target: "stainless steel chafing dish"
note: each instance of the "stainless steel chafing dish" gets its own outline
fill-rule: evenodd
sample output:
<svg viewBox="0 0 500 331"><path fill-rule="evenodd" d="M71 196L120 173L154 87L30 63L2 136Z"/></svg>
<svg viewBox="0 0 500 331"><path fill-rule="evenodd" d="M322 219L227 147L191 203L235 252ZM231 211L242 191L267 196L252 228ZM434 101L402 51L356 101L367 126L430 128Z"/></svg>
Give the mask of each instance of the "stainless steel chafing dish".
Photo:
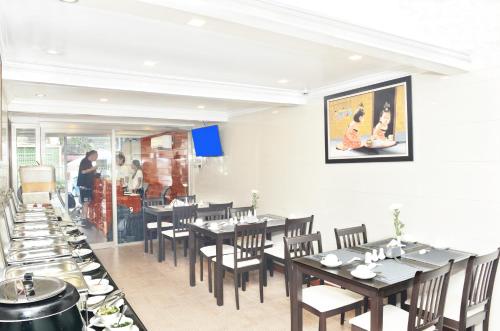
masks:
<svg viewBox="0 0 500 331"><path fill-rule="evenodd" d="M35 222L33 223L22 223L14 224L13 229L15 231L36 230L56 229L58 228L57 224L52 223L40 222Z"/></svg>
<svg viewBox="0 0 500 331"><path fill-rule="evenodd" d="M64 236L62 232L58 229L46 229L42 230L13 230L11 234L11 238L13 239L34 238L60 238Z"/></svg>
<svg viewBox="0 0 500 331"><path fill-rule="evenodd" d="M13 251L36 249L50 247L62 246L69 247L67 241L63 238L38 238L36 239L14 240L10 242L10 245L9 249Z"/></svg>
<svg viewBox="0 0 500 331"><path fill-rule="evenodd" d="M28 250L18 251L10 251L6 256L6 260L9 265L18 264L26 264L38 262L46 262L51 261L56 259L67 258L71 258L71 250L67 247L61 246L56 247L52 247L41 249Z"/></svg>

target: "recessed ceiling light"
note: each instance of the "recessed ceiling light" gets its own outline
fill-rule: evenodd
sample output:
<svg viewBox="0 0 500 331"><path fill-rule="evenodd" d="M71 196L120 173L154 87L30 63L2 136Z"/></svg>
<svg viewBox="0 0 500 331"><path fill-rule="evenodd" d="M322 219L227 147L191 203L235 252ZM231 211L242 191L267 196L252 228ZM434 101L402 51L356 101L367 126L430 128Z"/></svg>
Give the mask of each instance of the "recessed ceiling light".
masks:
<svg viewBox="0 0 500 331"><path fill-rule="evenodd" d="M40 98L47 96L46 95L42 93L37 93L34 95Z"/></svg>
<svg viewBox="0 0 500 331"><path fill-rule="evenodd" d="M80 0L60 0L61 2L70 3L75 3L79 1Z"/></svg>
<svg viewBox="0 0 500 331"><path fill-rule="evenodd" d="M352 61L358 61L362 59L363 57L361 55L355 54L348 57L348 59Z"/></svg>
<svg viewBox="0 0 500 331"><path fill-rule="evenodd" d="M200 109L205 109L205 105L198 105L197 108Z"/></svg>
<svg viewBox="0 0 500 331"><path fill-rule="evenodd" d="M280 84L285 84L289 82L289 80L285 79L281 79L276 82Z"/></svg>
<svg viewBox="0 0 500 331"><path fill-rule="evenodd" d="M200 18L193 18L189 20L187 24L196 27L201 27L206 24L205 20L204 20Z"/></svg>
<svg viewBox="0 0 500 331"><path fill-rule="evenodd" d="M144 67L145 66L147 66L151 67L156 65L158 63L155 61L147 60L143 62Z"/></svg>
<svg viewBox="0 0 500 331"><path fill-rule="evenodd" d="M56 55L60 53L60 52L54 49L48 49L46 52L51 55Z"/></svg>
<svg viewBox="0 0 500 331"><path fill-rule="evenodd" d="M107 98L100 98L99 101L102 102L107 102L110 100Z"/></svg>

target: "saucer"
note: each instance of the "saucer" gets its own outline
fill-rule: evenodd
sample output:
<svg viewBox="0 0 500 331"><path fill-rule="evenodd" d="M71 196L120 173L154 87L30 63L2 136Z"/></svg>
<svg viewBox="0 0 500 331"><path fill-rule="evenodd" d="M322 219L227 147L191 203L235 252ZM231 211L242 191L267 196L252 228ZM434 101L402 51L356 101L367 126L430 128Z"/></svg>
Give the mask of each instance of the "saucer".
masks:
<svg viewBox="0 0 500 331"><path fill-rule="evenodd" d="M106 284L99 284L101 285L97 285L89 286L89 287L88 291L89 295L103 295L109 293L114 290L114 287L112 285Z"/></svg>
<svg viewBox="0 0 500 331"><path fill-rule="evenodd" d="M83 273L86 273L94 271L100 268L101 265L100 264L96 262L91 262L93 263L87 264L81 269L82 274Z"/></svg>
<svg viewBox="0 0 500 331"><path fill-rule="evenodd" d="M320 261L321 264L326 267L333 268L337 267L341 265L342 265L342 261L341 260L337 260L337 261L332 263L328 262L327 263L324 259Z"/></svg>
<svg viewBox="0 0 500 331"><path fill-rule="evenodd" d="M366 280L374 278L376 275L377 274L373 272L361 273L355 269L350 272L353 277L360 279Z"/></svg>

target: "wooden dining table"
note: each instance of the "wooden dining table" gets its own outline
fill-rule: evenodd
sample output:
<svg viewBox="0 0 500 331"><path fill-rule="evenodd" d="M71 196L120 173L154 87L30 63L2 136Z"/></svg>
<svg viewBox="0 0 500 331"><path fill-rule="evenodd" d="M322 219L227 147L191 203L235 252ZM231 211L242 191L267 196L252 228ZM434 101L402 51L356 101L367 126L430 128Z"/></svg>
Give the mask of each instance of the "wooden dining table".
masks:
<svg viewBox="0 0 500 331"><path fill-rule="evenodd" d="M365 280L359 279L351 275L351 271L364 262L365 253L386 246L391 239L386 239L353 248L346 248L294 259L292 266L290 295L291 311L291 331L297 331L302 330L302 291L304 275L311 275L365 296L369 298L370 302L371 325L370 330L375 331L383 331L383 302L384 298L393 296L406 290L411 287L415 273L420 270L425 271L439 267L448 263L452 258L455 262L452 273L454 273L465 268L467 259L473 254L451 249L439 249L422 243L412 242L406 242L404 248L405 254L400 258L377 261L373 271L377 274L374 278ZM329 268L321 265L321 259L328 254L335 254L344 263L336 268Z"/></svg>
<svg viewBox="0 0 500 331"><path fill-rule="evenodd" d="M195 263L196 265L196 243L197 237L203 236L216 242L216 263L214 280L215 284L214 289L217 302L217 305L222 306L223 304L223 282L222 247L224 240L230 239L234 238L235 225L229 224L228 220L223 220L219 221L204 222L203 226L195 223L189 224L189 278L190 286L196 286ZM257 217L259 222L267 221L267 234L269 235L274 232L280 231L284 231L285 222L285 218L280 216L269 214L264 214ZM209 225L214 223L220 224L220 226L217 230L213 230Z"/></svg>

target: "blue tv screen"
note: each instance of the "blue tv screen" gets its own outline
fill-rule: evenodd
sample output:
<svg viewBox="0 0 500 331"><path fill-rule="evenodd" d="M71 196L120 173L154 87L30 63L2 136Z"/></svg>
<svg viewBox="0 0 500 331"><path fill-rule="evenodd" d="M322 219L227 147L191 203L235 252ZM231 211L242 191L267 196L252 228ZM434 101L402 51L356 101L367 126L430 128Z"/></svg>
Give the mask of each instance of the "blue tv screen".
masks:
<svg viewBox="0 0 500 331"><path fill-rule="evenodd" d="M196 156L205 157L214 157L223 155L220 139L218 127L217 125L213 125L192 130L192 135L195 152Z"/></svg>

